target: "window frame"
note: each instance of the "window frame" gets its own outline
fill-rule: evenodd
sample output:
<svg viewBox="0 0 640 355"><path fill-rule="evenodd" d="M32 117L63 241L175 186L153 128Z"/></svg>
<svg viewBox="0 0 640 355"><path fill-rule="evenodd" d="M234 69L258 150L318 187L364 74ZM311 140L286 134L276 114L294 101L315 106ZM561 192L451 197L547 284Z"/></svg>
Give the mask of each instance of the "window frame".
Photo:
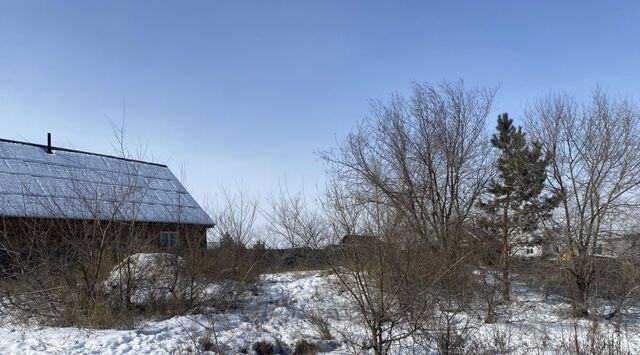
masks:
<svg viewBox="0 0 640 355"><path fill-rule="evenodd" d="M179 235L177 231L161 231L160 234L160 246L165 249L173 249L177 248L178 244Z"/></svg>
<svg viewBox="0 0 640 355"><path fill-rule="evenodd" d="M600 242L598 243L596 243L594 250L594 255L598 255L599 256L604 255L604 245Z"/></svg>

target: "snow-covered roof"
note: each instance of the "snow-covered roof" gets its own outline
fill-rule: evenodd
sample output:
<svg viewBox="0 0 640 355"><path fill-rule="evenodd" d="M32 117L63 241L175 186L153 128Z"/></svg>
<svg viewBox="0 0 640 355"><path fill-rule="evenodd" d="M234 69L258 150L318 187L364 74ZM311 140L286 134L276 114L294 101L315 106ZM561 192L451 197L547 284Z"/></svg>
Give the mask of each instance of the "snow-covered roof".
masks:
<svg viewBox="0 0 640 355"><path fill-rule="evenodd" d="M168 168L164 165L54 147L52 153L47 153L47 146L0 139L0 216L10 217L86 219L112 220L132 220L150 222L196 224L212 226L213 222Z"/></svg>

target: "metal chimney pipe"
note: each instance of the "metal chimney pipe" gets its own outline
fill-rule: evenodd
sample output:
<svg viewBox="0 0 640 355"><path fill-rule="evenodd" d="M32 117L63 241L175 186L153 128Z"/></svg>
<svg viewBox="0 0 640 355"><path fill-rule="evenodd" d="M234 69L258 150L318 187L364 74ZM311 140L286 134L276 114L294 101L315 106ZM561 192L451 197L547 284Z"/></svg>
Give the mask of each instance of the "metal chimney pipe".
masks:
<svg viewBox="0 0 640 355"><path fill-rule="evenodd" d="M47 133L47 152L48 154L52 154L53 152L51 142L51 133Z"/></svg>

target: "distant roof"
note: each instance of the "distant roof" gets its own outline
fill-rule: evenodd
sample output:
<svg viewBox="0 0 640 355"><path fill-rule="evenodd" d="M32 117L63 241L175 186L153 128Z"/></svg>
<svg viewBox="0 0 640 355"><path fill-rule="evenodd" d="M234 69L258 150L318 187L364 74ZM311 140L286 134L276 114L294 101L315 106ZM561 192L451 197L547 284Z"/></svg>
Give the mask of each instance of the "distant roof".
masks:
<svg viewBox="0 0 640 355"><path fill-rule="evenodd" d="M57 147L53 147L53 153L49 154L45 145L0 139L0 216L7 217L134 220L148 222L193 224L213 226L212 220L165 165Z"/></svg>

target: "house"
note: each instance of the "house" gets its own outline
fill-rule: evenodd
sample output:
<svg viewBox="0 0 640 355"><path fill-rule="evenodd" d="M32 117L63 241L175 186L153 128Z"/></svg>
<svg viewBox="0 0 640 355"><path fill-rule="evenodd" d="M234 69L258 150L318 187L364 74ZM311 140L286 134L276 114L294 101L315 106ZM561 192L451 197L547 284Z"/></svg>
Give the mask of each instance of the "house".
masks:
<svg viewBox="0 0 640 355"><path fill-rule="evenodd" d="M541 237L532 233L523 231L515 231L510 236L510 252L512 256L524 258L531 258L542 257L544 253L544 246Z"/></svg>
<svg viewBox="0 0 640 355"><path fill-rule="evenodd" d="M640 233L629 233L622 235L609 235L599 239L593 250L593 254L598 256L614 258L627 257L636 257L640 255Z"/></svg>
<svg viewBox="0 0 640 355"><path fill-rule="evenodd" d="M595 243L591 242L584 252L593 257L609 259L617 259L632 258L637 259L640 255L640 233L624 233L616 234L609 232L605 232L598 237ZM561 262L568 262L581 254L577 246L571 246L566 240L562 240L556 235L553 245L553 251L547 254L553 259L557 259Z"/></svg>
<svg viewBox="0 0 640 355"><path fill-rule="evenodd" d="M146 240L159 249L179 249L187 245L206 246L206 230L214 226L213 221L188 192L166 165L57 147L52 147L50 134L48 144L44 145L0 139L0 236L19 238L27 233L38 233L54 238L62 234L79 233L98 224L126 225L129 233L133 231L136 237Z"/></svg>
<svg viewBox="0 0 640 355"><path fill-rule="evenodd" d="M542 238L531 233L518 231L512 231L509 235L509 253L511 257L530 258L542 257L544 251ZM502 240L501 236L494 236L484 229L474 226L469 226L464 228L464 233L460 241L461 248L482 248L491 251L497 255L502 252Z"/></svg>

